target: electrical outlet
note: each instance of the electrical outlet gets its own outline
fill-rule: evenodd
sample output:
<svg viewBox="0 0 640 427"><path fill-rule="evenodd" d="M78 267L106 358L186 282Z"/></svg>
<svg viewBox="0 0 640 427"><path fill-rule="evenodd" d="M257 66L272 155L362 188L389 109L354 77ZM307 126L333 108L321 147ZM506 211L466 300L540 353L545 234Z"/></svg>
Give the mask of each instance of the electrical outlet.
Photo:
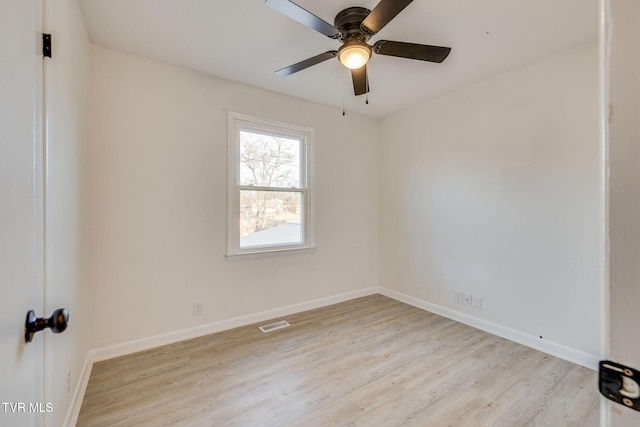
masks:
<svg viewBox="0 0 640 427"><path fill-rule="evenodd" d="M478 309L482 309L482 297L478 296L472 296L472 305L473 307Z"/></svg>
<svg viewBox="0 0 640 427"><path fill-rule="evenodd" d="M462 295L463 303L464 305L471 306L472 304L472 296L471 294L463 293Z"/></svg>
<svg viewBox="0 0 640 427"><path fill-rule="evenodd" d="M463 304L463 300L462 293L460 292L456 292L455 299L455 303L458 304Z"/></svg>
<svg viewBox="0 0 640 427"><path fill-rule="evenodd" d="M197 302L193 304L193 316L199 316L203 314L203 306L202 302Z"/></svg>

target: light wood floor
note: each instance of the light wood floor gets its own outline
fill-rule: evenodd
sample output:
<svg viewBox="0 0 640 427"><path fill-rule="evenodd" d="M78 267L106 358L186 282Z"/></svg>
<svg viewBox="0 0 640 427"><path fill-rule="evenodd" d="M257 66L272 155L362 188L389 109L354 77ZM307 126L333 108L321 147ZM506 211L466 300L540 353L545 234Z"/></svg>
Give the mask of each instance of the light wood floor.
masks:
<svg viewBox="0 0 640 427"><path fill-rule="evenodd" d="M597 376L595 372L506 340L379 295L374 295L286 317L293 326L264 334L255 325L215 334L99 363L94 366L79 417L78 426L347 426L545 426L596 426L598 422Z"/></svg>

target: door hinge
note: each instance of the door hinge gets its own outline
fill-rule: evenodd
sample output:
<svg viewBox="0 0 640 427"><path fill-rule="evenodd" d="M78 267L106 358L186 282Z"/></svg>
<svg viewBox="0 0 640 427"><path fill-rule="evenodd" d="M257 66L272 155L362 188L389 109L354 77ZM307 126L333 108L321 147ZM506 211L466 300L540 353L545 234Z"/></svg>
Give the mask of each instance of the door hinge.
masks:
<svg viewBox="0 0 640 427"><path fill-rule="evenodd" d="M51 34L49 34L43 33L43 56L51 58L52 56L52 47Z"/></svg>
<svg viewBox="0 0 640 427"><path fill-rule="evenodd" d="M624 405L639 412L640 410L640 372L632 368L610 361L601 361L599 364L599 389L601 394L613 401Z"/></svg>

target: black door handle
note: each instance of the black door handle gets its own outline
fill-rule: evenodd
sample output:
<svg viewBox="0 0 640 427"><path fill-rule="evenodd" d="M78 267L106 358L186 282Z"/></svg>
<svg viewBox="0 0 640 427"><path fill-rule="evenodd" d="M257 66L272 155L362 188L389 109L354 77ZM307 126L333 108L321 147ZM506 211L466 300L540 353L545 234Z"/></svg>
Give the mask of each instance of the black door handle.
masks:
<svg viewBox="0 0 640 427"><path fill-rule="evenodd" d="M69 313L65 308L60 308L55 310L49 318L37 318L33 309L28 311L25 323L25 342L31 342L35 333L49 327L53 333L61 333L68 327Z"/></svg>

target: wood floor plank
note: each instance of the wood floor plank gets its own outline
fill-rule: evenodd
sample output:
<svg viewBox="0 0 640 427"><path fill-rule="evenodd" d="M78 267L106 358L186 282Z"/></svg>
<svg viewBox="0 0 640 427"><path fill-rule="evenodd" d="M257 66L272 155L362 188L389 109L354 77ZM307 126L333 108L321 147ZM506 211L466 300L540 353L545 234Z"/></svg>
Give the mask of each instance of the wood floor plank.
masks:
<svg viewBox="0 0 640 427"><path fill-rule="evenodd" d="M596 426L598 422L597 373L584 368L380 295L374 295L285 317L292 326L265 334L252 325L101 362L94 365L77 426L306 426Z"/></svg>

